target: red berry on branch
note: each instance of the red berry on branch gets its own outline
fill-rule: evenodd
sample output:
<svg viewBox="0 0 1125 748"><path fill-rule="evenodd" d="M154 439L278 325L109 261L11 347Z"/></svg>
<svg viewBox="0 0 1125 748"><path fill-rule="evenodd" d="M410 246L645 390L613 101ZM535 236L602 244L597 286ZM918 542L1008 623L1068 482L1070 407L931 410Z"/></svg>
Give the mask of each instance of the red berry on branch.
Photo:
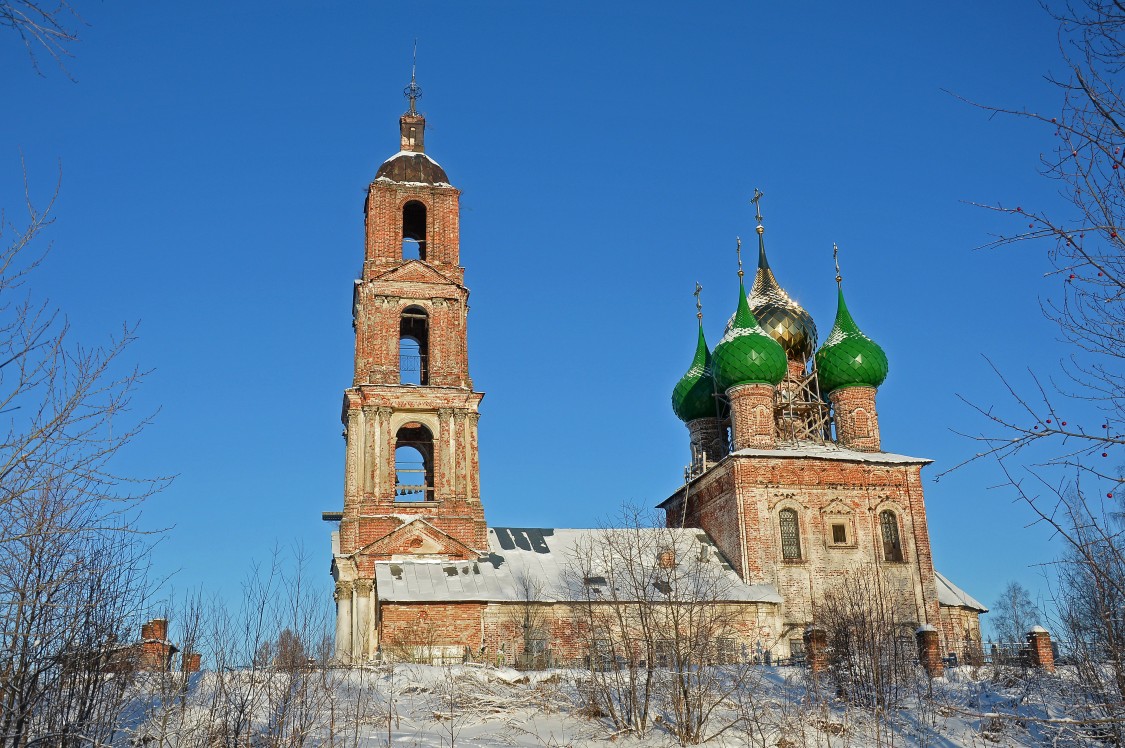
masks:
<svg viewBox="0 0 1125 748"><path fill-rule="evenodd" d="M1107 498L1113 498L1113 496L1112 492L1108 493L1107 494Z"/></svg>
<svg viewBox="0 0 1125 748"><path fill-rule="evenodd" d="M1067 422L1063 421L1062 423L1061 421L1061 426L1066 426L1067 424Z"/></svg>
<svg viewBox="0 0 1125 748"><path fill-rule="evenodd" d="M1029 228L1033 228L1034 226L1034 224L1033 223L1029 223Z"/></svg>
<svg viewBox="0 0 1125 748"><path fill-rule="evenodd" d="M1022 212L1022 208L1017 206L1016 211L1017 212Z"/></svg>
<svg viewBox="0 0 1125 748"><path fill-rule="evenodd" d="M1115 232L1111 232L1110 234L1110 238L1117 238L1117 233Z"/></svg>
<svg viewBox="0 0 1125 748"><path fill-rule="evenodd" d="M1102 277L1103 275L1103 273L1102 272L1098 272L1098 277Z"/></svg>
<svg viewBox="0 0 1125 748"><path fill-rule="evenodd" d="M1075 274L1070 274L1069 279L1074 279L1076 277Z"/></svg>
<svg viewBox="0 0 1125 748"><path fill-rule="evenodd" d="M1102 427L1104 429L1108 429L1108 424L1103 424Z"/></svg>
<svg viewBox="0 0 1125 748"><path fill-rule="evenodd" d="M1108 457L1108 453L1103 452L1101 455L1104 459L1104 457Z"/></svg>
<svg viewBox="0 0 1125 748"><path fill-rule="evenodd" d="M1052 420L1050 419L1046 419L1046 423L1048 424L1052 423Z"/></svg>

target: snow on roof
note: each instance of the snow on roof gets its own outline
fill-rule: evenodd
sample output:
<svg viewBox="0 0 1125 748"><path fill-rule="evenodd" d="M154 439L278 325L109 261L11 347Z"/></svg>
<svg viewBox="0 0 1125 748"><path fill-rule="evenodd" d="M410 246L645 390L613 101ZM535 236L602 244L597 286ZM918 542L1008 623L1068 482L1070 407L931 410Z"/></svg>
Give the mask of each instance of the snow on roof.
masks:
<svg viewBox="0 0 1125 748"><path fill-rule="evenodd" d="M512 602L527 601L531 581L534 600L544 602L558 602L575 599L568 573L574 568L581 548L602 546L610 534L624 531L609 529L489 528L489 555L478 560L466 561L445 561L425 559L401 561L383 561L375 563L375 582L380 600L392 602L455 601ZM714 564L723 582L723 598L731 601L781 604L782 598L772 584L745 584L718 551L708 536L700 530L659 528L640 532L668 534L680 548L688 544L704 562Z"/></svg>
<svg viewBox="0 0 1125 748"><path fill-rule="evenodd" d="M426 159L440 168L440 165L426 153L417 151L409 151L401 150L381 163L385 164L403 156L414 157L421 157Z"/></svg>
<svg viewBox="0 0 1125 748"><path fill-rule="evenodd" d="M389 183L406 186L427 187L453 187L450 183L442 181L430 182L402 181L397 181L385 176L375 178L375 182Z"/></svg>
<svg viewBox="0 0 1125 748"><path fill-rule="evenodd" d="M746 448L731 453L738 456L785 457L809 457L818 459L865 462L883 464L929 464L933 460L891 453L881 452L868 453L851 450L832 444L820 444L803 442L793 446L784 445L772 450Z"/></svg>
<svg viewBox="0 0 1125 748"><path fill-rule="evenodd" d="M939 604L943 606L970 608L982 613L987 613L989 609L955 585L935 569L935 576L937 583Z"/></svg>

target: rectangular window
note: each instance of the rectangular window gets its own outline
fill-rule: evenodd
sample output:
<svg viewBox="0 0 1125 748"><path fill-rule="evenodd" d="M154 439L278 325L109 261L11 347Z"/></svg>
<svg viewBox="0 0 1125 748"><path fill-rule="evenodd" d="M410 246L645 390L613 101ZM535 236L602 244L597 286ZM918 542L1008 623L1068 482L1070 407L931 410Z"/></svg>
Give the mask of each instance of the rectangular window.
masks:
<svg viewBox="0 0 1125 748"><path fill-rule="evenodd" d="M847 528L845 524L835 524L831 525L832 541L834 545L847 545Z"/></svg>

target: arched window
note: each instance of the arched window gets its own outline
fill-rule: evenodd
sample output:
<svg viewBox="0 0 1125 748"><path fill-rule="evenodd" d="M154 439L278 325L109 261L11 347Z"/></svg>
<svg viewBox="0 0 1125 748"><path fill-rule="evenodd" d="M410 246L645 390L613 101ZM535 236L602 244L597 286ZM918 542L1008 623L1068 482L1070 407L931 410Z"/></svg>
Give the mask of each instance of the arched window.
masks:
<svg viewBox="0 0 1125 748"><path fill-rule="evenodd" d="M405 384L428 385L428 313L420 306L410 306L403 310L400 320L399 363L400 383Z"/></svg>
<svg viewBox="0 0 1125 748"><path fill-rule="evenodd" d="M898 521L894 512L887 510L880 513L881 532L883 541L883 553L885 561L896 562L901 562L903 558Z"/></svg>
<svg viewBox="0 0 1125 748"><path fill-rule="evenodd" d="M782 509L779 515L782 554L783 560L798 560L802 559L797 511L790 509Z"/></svg>
<svg viewBox="0 0 1125 748"><path fill-rule="evenodd" d="M427 259L426 244L427 210L425 205L421 202L414 200L405 203L402 212L402 259L418 259L423 261Z"/></svg>
<svg viewBox="0 0 1125 748"><path fill-rule="evenodd" d="M420 502L434 500L433 448L433 435L424 425L417 423L406 423L396 433L395 466L395 500L402 502Z"/></svg>

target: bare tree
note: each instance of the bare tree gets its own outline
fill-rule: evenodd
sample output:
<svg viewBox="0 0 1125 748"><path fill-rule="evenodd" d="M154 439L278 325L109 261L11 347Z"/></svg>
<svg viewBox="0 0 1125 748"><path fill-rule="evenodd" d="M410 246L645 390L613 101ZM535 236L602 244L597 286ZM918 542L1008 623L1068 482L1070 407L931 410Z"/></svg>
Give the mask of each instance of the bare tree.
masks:
<svg viewBox="0 0 1125 748"><path fill-rule="evenodd" d="M1117 625L1125 595L1125 550L1120 519L1123 499L1122 448L1125 444L1125 154L1125 6L1115 0L1072 0L1047 6L1058 23L1062 72L1048 77L1060 95L1058 109L1049 112L983 107L1039 125L1053 144L1042 158L1042 174L1056 184L1064 204L1045 207L1025 205L986 205L1017 222L1018 229L1000 235L987 246L1002 247L1032 241L1044 242L1058 290L1041 302L1043 312L1056 326L1067 353L1057 372L1046 377L1032 373L1031 388L1021 388L993 363L1009 396L1006 402L988 406L970 403L986 421L982 431L972 435L982 450L968 461L994 457L1013 490L1067 545L1059 566L1059 618L1088 691L1078 699L1106 705L1125 703L1125 681L1120 664L1125 660ZM1108 708L1098 719L1118 720L1117 711ZM1095 419L1076 417L1074 413L1092 413Z"/></svg>
<svg viewBox="0 0 1125 748"><path fill-rule="evenodd" d="M69 45L78 40L74 25L82 21L68 0L0 0L0 28L7 28L16 33L27 51L34 70L41 73L38 63L37 52L44 52L63 68L64 58L69 57Z"/></svg>
<svg viewBox="0 0 1125 748"><path fill-rule="evenodd" d="M913 622L909 617L914 609L913 599L891 589L879 569L851 570L814 608L814 618L825 630L828 649L828 675L838 694L849 704L864 708L874 717L875 739L881 742L895 728L891 723L900 707L909 696L916 694L918 677Z"/></svg>
<svg viewBox="0 0 1125 748"><path fill-rule="evenodd" d="M1022 642L1032 627L1040 622L1040 618L1037 608L1033 603L1026 588L1018 582L1012 581L1007 584L991 609L991 624L1000 642Z"/></svg>
<svg viewBox="0 0 1125 748"><path fill-rule="evenodd" d="M519 631L521 650L515 657L515 662L518 667L529 670L539 670L547 667L550 655L547 645L549 641L548 615L543 604L543 595L546 589L543 581L524 568L515 575L515 583L518 602L509 608L508 615L510 625Z"/></svg>
<svg viewBox="0 0 1125 748"><path fill-rule="evenodd" d="M28 221L20 227L0 215L0 387L0 566L0 745L18 745L49 733L64 742L103 734L114 725L108 713L119 707L125 673L106 666L110 651L128 636L146 604L148 539L136 528L136 511L144 499L167 483L166 479L138 480L113 472L116 455L138 436L150 419L130 413L131 398L145 375L122 360L135 334L130 327L101 347L85 347L72 341L65 318L48 303L34 301L28 285L45 252L36 241L52 220L53 195L41 209L32 201L25 176Z"/></svg>
<svg viewBox="0 0 1125 748"><path fill-rule="evenodd" d="M702 545L695 532L658 526L645 511L626 507L616 528L599 531L578 549L568 582L576 628L586 638L593 713L604 715L616 729L646 735L656 718L682 744L698 744L744 726L758 673L739 653L748 636L748 613L732 593L732 578L723 559L711 545Z"/></svg>

